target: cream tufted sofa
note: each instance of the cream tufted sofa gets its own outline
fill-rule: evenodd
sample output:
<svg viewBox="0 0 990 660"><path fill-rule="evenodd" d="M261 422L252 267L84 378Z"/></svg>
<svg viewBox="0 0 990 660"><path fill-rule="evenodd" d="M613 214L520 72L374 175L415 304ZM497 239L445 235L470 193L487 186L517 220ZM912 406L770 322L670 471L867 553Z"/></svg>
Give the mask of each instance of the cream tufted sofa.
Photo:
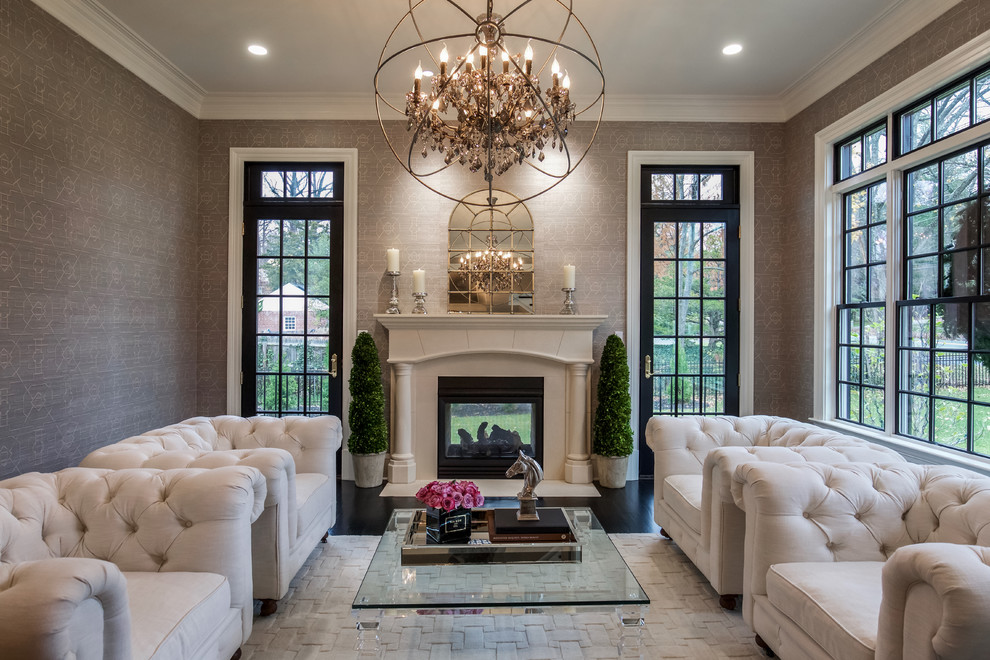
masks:
<svg viewBox="0 0 990 660"><path fill-rule="evenodd" d="M731 492L732 475L739 464L755 461L786 463L811 461L832 464L852 461L885 463L905 461L896 452L860 439L827 431L819 427L784 418L767 416L718 416L653 417L647 425L646 440L655 456L654 515L656 521L707 578L718 594L723 607L733 609L743 586L743 551L745 528L744 514L736 505Z"/></svg>
<svg viewBox="0 0 990 660"><path fill-rule="evenodd" d="M336 453L341 444L340 420L332 416L309 417L293 416L283 418L220 416L194 418L132 437L94 451L83 459L81 466L116 469L139 467L159 468L194 467L210 468L229 465L251 466L261 470L266 479L268 492L264 511L253 527L252 540L254 597L262 600L262 615L276 612L278 600L285 595L293 578L316 545L336 520Z"/></svg>
<svg viewBox="0 0 990 660"><path fill-rule="evenodd" d="M266 485L258 470L232 467L221 470L95 470L75 467L49 474L31 473L0 481L0 658L41 660L56 659L226 659L239 656L239 646L251 635L253 612L249 543L251 522L262 512Z"/></svg>
<svg viewBox="0 0 990 660"><path fill-rule="evenodd" d="M903 464L890 466L750 463L739 466L734 476L733 495L746 514L743 616L765 644L785 659L887 660L986 659L990 648L990 547L990 479L959 468Z"/></svg>

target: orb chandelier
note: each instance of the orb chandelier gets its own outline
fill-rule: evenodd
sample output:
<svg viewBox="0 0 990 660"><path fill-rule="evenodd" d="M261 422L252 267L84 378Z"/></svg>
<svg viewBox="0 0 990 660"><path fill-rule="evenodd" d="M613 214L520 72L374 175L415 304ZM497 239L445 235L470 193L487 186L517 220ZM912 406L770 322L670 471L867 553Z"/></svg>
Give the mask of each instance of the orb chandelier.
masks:
<svg viewBox="0 0 990 660"><path fill-rule="evenodd" d="M495 179L520 166L530 166L537 176L520 179L523 202L551 189L572 172L588 152L600 125L604 108L605 82L599 55L590 34L573 11L573 0L512 0L496 7L496 0L409 0L409 9L396 26L383 47L375 77L376 104L380 126L392 153L412 176L439 195L457 202L464 179L442 174L451 166L481 174L491 191ZM573 122L585 112L595 120L575 147L572 137ZM382 91L390 84L411 86L411 91L389 95ZM579 80L581 103L571 98Z"/></svg>

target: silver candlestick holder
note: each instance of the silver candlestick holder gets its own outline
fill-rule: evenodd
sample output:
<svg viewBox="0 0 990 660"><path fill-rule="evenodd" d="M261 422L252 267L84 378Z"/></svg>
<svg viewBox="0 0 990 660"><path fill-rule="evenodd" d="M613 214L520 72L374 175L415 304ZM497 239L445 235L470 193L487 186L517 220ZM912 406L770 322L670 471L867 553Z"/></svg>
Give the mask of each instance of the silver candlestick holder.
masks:
<svg viewBox="0 0 990 660"><path fill-rule="evenodd" d="M427 292L413 292L413 296L416 301L414 307L412 311L413 314L427 314L427 311L425 307L425 300L427 296Z"/></svg>
<svg viewBox="0 0 990 660"><path fill-rule="evenodd" d="M565 294L564 304L560 312L561 315L576 315L575 304L573 298L573 293L576 288L563 288L562 290Z"/></svg>
<svg viewBox="0 0 990 660"><path fill-rule="evenodd" d="M400 314L398 294L398 290L397 281L401 271L387 271L386 274L392 278L392 285L391 296L389 300L389 304L386 310L386 314Z"/></svg>

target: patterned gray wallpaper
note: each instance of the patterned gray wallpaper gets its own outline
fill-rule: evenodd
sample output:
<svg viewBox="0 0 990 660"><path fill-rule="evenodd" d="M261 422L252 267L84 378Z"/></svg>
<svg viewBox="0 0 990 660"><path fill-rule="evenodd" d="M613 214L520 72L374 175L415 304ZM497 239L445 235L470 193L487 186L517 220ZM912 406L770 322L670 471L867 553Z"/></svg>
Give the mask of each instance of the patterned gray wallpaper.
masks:
<svg viewBox="0 0 990 660"><path fill-rule="evenodd" d="M195 414L225 412L227 220L228 151L231 146L280 147L355 147L359 149L358 323L385 346L387 337L371 316L385 308L388 287L382 276L385 248L401 244L404 271L426 268L433 312L442 312L446 224L453 203L431 194L402 171L386 147L376 121L196 121L27 0L0 0L0 477L34 469L49 470L72 465L93 447ZM578 266L578 311L610 315L595 339L599 351L608 333L625 328L625 169L628 150L753 150L756 154L756 412L804 418L811 414L813 307L813 133L990 27L990 5L984 0L964 0L921 34L912 37L785 124L606 123L585 163L559 187L528 204L536 222L537 313L555 313L560 307L559 275L564 262Z"/></svg>
<svg viewBox="0 0 990 660"><path fill-rule="evenodd" d="M76 464L88 451L131 434L177 420L196 410L197 259L197 122L28 0L0 0L0 478L31 470L52 470Z"/></svg>

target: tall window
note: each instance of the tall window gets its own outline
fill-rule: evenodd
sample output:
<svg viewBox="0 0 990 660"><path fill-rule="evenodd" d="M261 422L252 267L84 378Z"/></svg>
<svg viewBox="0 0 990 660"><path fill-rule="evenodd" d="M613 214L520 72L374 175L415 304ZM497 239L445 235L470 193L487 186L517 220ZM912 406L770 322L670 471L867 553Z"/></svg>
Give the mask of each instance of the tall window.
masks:
<svg viewBox="0 0 990 660"><path fill-rule="evenodd" d="M887 186L885 180L843 195L843 304L839 305L838 352L838 418L883 430L885 414L885 326L887 227Z"/></svg>
<svg viewBox="0 0 990 660"><path fill-rule="evenodd" d="M900 333L897 346L900 369L897 433L949 447L990 456L990 266L990 142L921 165L907 172L904 190L906 299L898 303Z"/></svg>
<svg viewBox="0 0 990 660"><path fill-rule="evenodd" d="M935 89L913 98L902 89L890 90L890 111L882 121L867 116L857 131L849 118L836 123L830 145L832 170L826 173L827 202L832 258L824 260L832 325L830 343L817 346L827 358L827 388L820 398L822 418L859 425L862 433L913 439L940 447L990 457L990 85L990 67L986 65L940 84L923 72L916 77L918 89ZM890 158L882 158L880 144L892 130L894 148Z"/></svg>

